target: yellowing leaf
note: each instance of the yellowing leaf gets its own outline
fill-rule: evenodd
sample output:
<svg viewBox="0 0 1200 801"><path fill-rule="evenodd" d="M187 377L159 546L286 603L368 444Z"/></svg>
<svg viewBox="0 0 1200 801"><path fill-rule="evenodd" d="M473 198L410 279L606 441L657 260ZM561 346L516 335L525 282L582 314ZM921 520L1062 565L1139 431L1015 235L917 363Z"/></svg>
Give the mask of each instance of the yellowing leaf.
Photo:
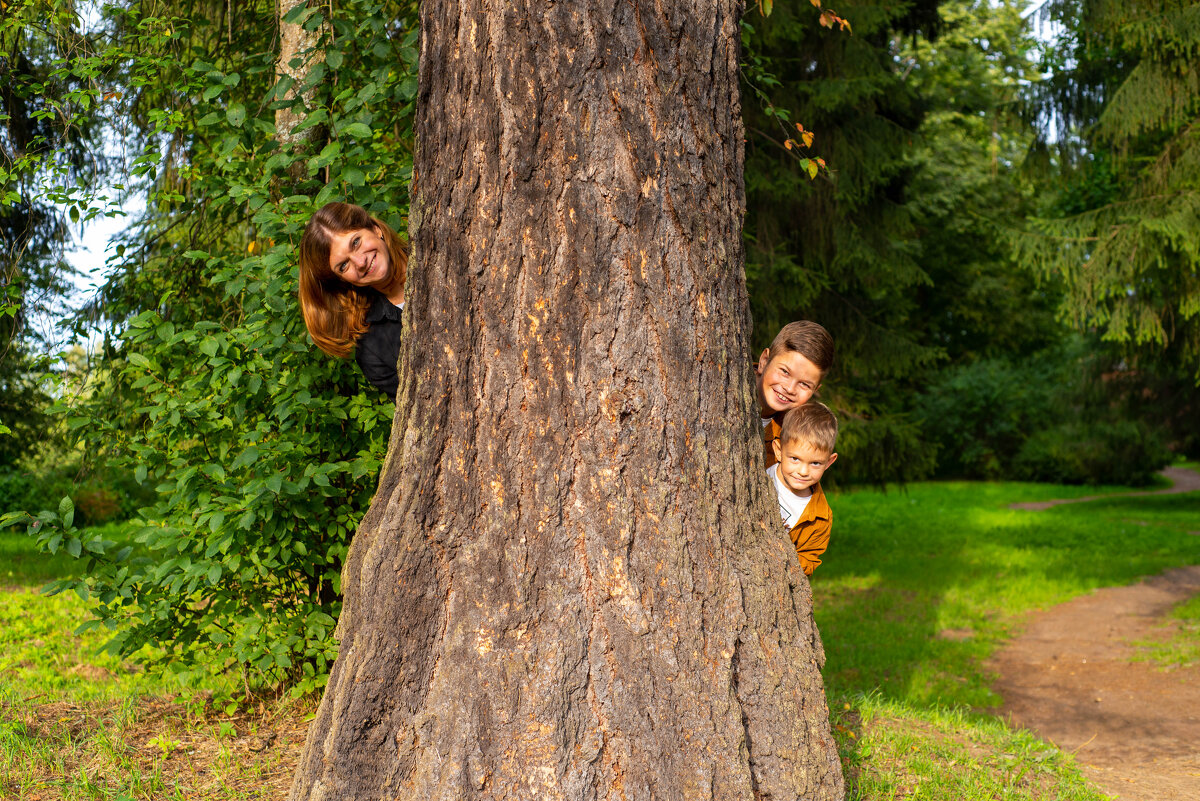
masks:
<svg viewBox="0 0 1200 801"><path fill-rule="evenodd" d="M247 250L250 254L254 253L256 247L256 243L252 241L247 245Z"/></svg>
<svg viewBox="0 0 1200 801"><path fill-rule="evenodd" d="M807 171L811 179L815 179L818 171L818 165L813 161L808 161Z"/></svg>
<svg viewBox="0 0 1200 801"><path fill-rule="evenodd" d="M805 147L810 147L814 139L814 134L811 132L804 132L802 137Z"/></svg>
<svg viewBox="0 0 1200 801"><path fill-rule="evenodd" d="M793 141L789 137L784 143L785 148L789 150L791 150L793 145Z"/></svg>

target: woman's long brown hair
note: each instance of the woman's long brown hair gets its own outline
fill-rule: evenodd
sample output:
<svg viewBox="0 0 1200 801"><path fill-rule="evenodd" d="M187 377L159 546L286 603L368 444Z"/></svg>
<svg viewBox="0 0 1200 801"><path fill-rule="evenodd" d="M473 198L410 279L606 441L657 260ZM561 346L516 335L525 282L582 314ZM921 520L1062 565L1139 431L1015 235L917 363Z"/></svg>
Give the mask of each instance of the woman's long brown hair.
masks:
<svg viewBox="0 0 1200 801"><path fill-rule="evenodd" d="M375 227L379 229L386 244L390 266L401 286L405 284L408 255L406 243L386 224L360 206L333 201L319 209L308 221L300 243L299 272L299 298L306 326L315 344L329 355L340 358L348 356L368 327L365 316L372 302L371 292L348 284L333 272L329 264L331 236L353 230Z"/></svg>

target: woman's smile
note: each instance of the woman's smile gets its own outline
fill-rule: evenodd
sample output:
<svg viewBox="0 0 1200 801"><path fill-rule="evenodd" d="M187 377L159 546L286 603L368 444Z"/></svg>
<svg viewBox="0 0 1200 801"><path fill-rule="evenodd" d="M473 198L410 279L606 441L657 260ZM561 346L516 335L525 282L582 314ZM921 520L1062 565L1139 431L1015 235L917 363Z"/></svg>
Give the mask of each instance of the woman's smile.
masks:
<svg viewBox="0 0 1200 801"><path fill-rule="evenodd" d="M386 245L379 232L372 228L361 228L331 235L329 262L330 270L341 279L354 286L382 289L389 279L390 273Z"/></svg>

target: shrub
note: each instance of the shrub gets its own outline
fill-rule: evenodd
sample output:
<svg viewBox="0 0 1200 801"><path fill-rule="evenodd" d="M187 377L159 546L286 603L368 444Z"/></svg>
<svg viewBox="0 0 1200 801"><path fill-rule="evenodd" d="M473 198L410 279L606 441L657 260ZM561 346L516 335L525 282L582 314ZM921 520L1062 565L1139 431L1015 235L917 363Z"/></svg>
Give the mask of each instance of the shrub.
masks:
<svg viewBox="0 0 1200 801"><path fill-rule="evenodd" d="M151 488L138 485L132 475L118 468L109 467L90 473L84 473L77 464L67 464L46 469L12 470L0 471L0 514L21 510L56 509L63 497L74 497L75 514L81 526L93 526L116 520L125 520L135 515L138 509L154 502L155 494Z"/></svg>
<svg viewBox="0 0 1200 801"><path fill-rule="evenodd" d="M411 0L352 0L339 6L298 6L288 18L321 33L320 58L297 87L276 72L276 51L257 29L275 25L275 4L250 3L230 39L215 36L204 19L154 19L155 8L108 8L132 34L139 56L127 65L147 87L146 107L168 106L169 112L152 115L145 153L132 165L147 189L146 211L117 247L100 305L113 333L105 339L101 369L89 397L60 404L67 428L84 438L89 453L121 465L155 496L133 520L135 544L118 549L68 533L84 503L9 520L30 525L47 548L63 546L89 560L86 578L54 584L93 600L90 626L105 625L116 631L108 649L182 670L236 671L248 690L289 685L298 693L320 688L336 652L333 630L340 607L340 571L352 533L369 504L386 447L394 406L365 384L353 362L327 359L312 346L296 302L296 247L308 215L331 199L356 202L403 231L411 173L411 117L417 91L418 32ZM281 108L305 113L305 128L318 130L313 150L280 145L274 119ZM159 141L181 142L177 160L163 163Z"/></svg>
<svg viewBox="0 0 1200 801"><path fill-rule="evenodd" d="M916 413L928 439L937 445L938 457L937 474L943 476L989 479L1010 477L1011 463L1029 434L1043 427L1053 419L1056 389L1059 385L1059 366L1054 359L1040 357L1017 363L1000 360L984 360L947 369L919 400Z"/></svg>
<svg viewBox="0 0 1200 801"><path fill-rule="evenodd" d="M1073 484L1091 484L1112 483L1138 486L1150 483L1156 471L1169 463L1172 457L1158 436L1142 421L1118 421L1097 423L1068 422L1037 432L1025 441L1013 464L1014 474L1029 480Z"/></svg>
<svg viewBox="0 0 1200 801"><path fill-rule="evenodd" d="M1100 346L1080 339L1058 348L1013 360L984 360L947 368L915 405L926 436L938 446L937 476L1021 480L1066 483L1146 484L1172 458L1159 433L1163 428L1149 425L1148 416L1127 403L1127 397L1139 395L1129 372L1115 369Z"/></svg>

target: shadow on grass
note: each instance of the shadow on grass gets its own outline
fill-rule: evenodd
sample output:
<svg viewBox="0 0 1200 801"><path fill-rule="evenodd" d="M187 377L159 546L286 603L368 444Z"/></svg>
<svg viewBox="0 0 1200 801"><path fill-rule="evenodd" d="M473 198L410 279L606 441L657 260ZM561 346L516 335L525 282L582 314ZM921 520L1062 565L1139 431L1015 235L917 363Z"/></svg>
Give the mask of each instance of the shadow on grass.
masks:
<svg viewBox="0 0 1200 801"><path fill-rule="evenodd" d="M944 736L921 737L913 735L951 714L964 716L951 740L1008 728L986 713L1000 706L984 664L1000 644L1012 636L1028 615L1099 587L1127 584L1170 568L1200 561L1200 493L1107 499L1034 511L1008 509L1012 502L1096 494L1096 488L1022 484L927 483L892 492L856 491L831 498L836 520L829 550L813 581L815 615L827 656L824 674L835 731L853 798L884 797L916 791L905 779L916 765L931 762L928 790L933 798L976 798L965 787L933 789L963 771L965 756L937 757ZM1078 774L1069 755L1016 761L1040 777L1053 761L1054 794L1042 796L1036 787L1004 790L1013 798L1054 797L1095 800L1102 797ZM997 777L1013 767L1004 762L1015 748L1006 737L1039 742L1027 733L988 736ZM891 722L885 729L863 730L862 721L884 710Z"/></svg>
<svg viewBox="0 0 1200 801"><path fill-rule="evenodd" d="M1013 501L1094 493L1096 489L1023 484L927 483L888 493L859 490L832 498L836 522L829 550L813 581L815 613L827 654L825 677L831 699L869 692L914 706L961 705L984 711L997 703L982 663L1029 613L1059 603L1097 587L1127 584L1143 576L1200 560L1200 543L1190 531L1200 528L1200 493L1110 499L1037 511L1009 510Z"/></svg>

